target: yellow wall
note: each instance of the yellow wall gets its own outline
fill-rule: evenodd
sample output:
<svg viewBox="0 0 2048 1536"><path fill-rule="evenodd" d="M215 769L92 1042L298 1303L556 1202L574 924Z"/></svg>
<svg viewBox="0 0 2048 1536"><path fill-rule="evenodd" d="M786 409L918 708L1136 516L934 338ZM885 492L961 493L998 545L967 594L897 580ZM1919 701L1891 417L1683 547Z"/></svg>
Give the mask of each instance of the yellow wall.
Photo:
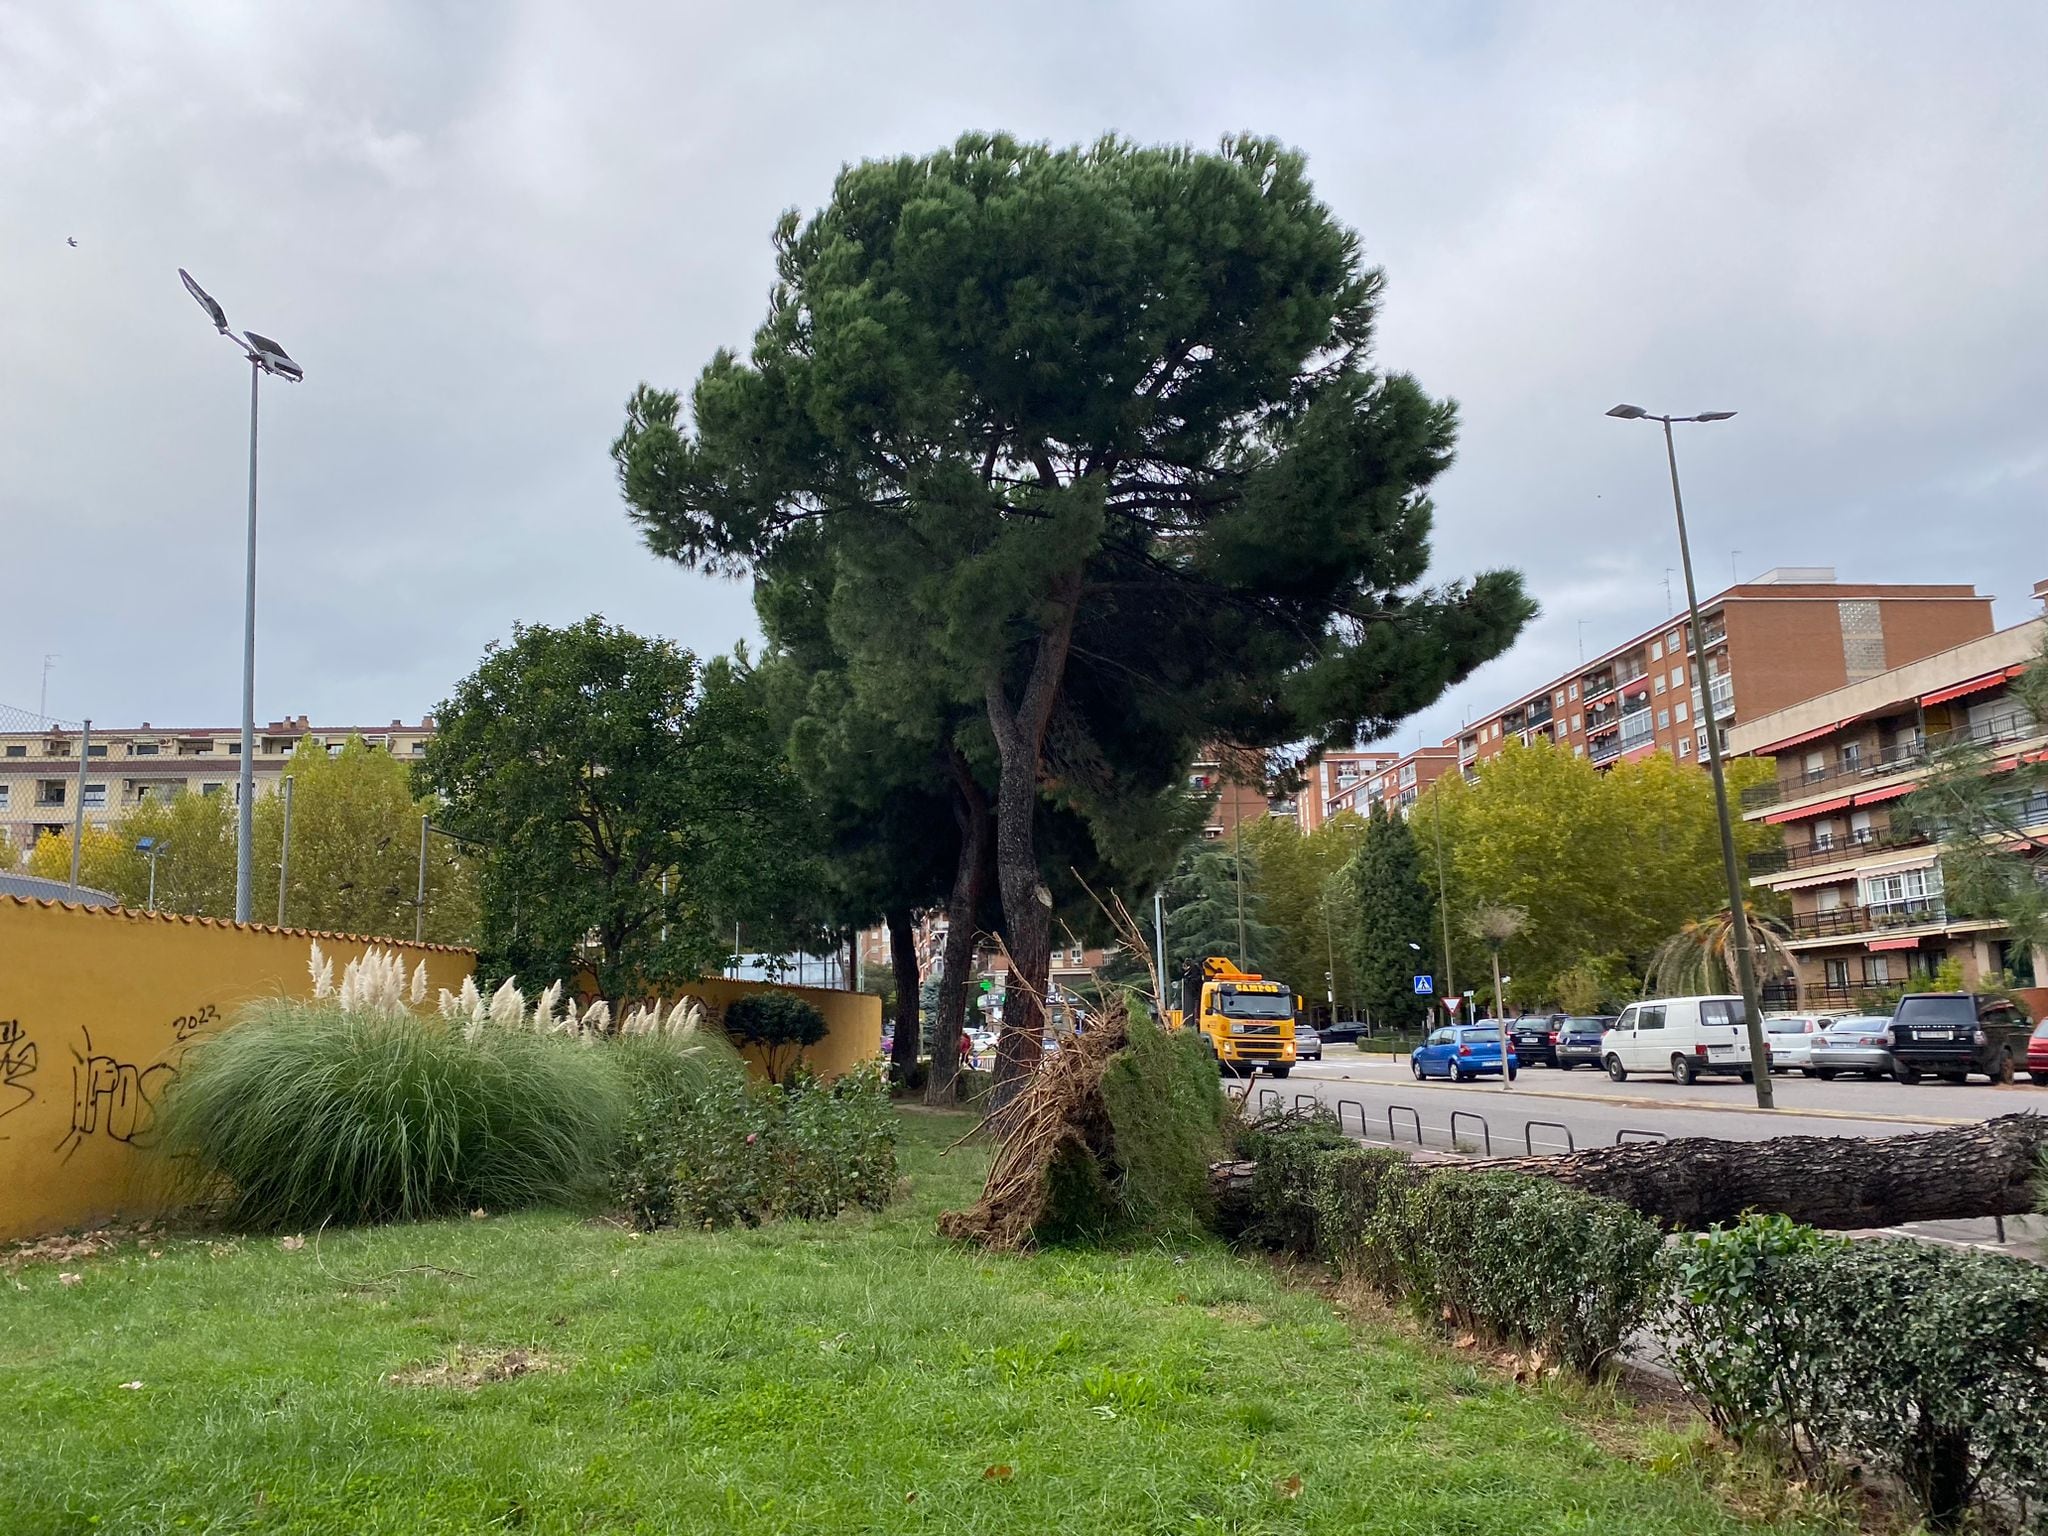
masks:
<svg viewBox="0 0 2048 1536"><path fill-rule="evenodd" d="M875 995L838 990L708 977L682 990L699 1001L713 1021L721 1021L725 1005L746 995L767 992L785 992L805 998L823 1013L829 1030L824 1040L804 1052L804 1063L824 1077L834 1077L863 1062L879 1057L882 1028L882 1000ZM759 1072L758 1052L746 1051L751 1066Z"/></svg>
<svg viewBox="0 0 2048 1536"><path fill-rule="evenodd" d="M221 1028L248 1001L271 996L310 996L308 953L316 936L339 972L373 940L110 909L90 909L0 896L0 1239L89 1223L152 1206L141 1155L154 1107L188 1042ZM430 998L442 987L457 989L475 961L468 950L375 941L427 965Z"/></svg>

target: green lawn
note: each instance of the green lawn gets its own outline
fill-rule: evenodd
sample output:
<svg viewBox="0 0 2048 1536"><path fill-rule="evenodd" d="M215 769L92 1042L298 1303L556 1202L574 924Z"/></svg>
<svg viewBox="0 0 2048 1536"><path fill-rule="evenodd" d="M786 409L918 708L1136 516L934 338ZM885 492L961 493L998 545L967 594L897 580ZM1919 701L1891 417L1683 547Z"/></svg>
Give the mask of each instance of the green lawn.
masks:
<svg viewBox="0 0 2048 1536"><path fill-rule="evenodd" d="M10 1536L79 1532L881 1532L1694 1532L1745 1529L1714 1503L1681 1456L1625 1461L1595 1447L1632 1444L1638 1433L1571 1388L1520 1389L1388 1325L1348 1325L1320 1299L1215 1246L993 1258L942 1244L931 1217L970 1195L985 1161L976 1150L938 1156L962 1120L908 1115L903 1156L911 1194L886 1214L743 1233L644 1236L551 1213L327 1235L318 1245L175 1237L91 1259L31 1264L0 1278L0 1531ZM513 1372L477 1382L509 1350Z"/></svg>

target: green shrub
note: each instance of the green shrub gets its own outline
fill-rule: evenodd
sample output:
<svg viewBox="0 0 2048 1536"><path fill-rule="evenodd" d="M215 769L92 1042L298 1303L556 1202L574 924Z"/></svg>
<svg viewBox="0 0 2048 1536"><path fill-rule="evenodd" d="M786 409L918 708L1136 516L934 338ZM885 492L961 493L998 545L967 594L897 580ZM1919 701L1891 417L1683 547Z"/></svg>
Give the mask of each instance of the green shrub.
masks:
<svg viewBox="0 0 2048 1536"><path fill-rule="evenodd" d="M801 1061L804 1050L824 1039L828 1026L822 1013L805 999L786 993L761 993L744 996L727 1005L723 1018L724 1031L735 1044L759 1047L764 1069L772 1083L783 1083Z"/></svg>
<svg viewBox="0 0 2048 1536"><path fill-rule="evenodd" d="M650 1227L673 1224L675 1217L676 1126L721 1105L729 1113L743 1112L747 1070L734 1048L719 1033L700 1029L686 1036L644 1035L619 1037L608 1046L625 1081L627 1104L607 1179L613 1198L630 1211L639 1225Z"/></svg>
<svg viewBox="0 0 2048 1536"><path fill-rule="evenodd" d="M281 1001L253 1005L237 1025L189 1050L161 1108L159 1145L186 1191L221 1200L224 1219L239 1227L270 1228L418 1219L481 1207L497 1211L593 1194L625 1113L623 1088L604 1051L522 1031L489 1030L473 1041L441 1017L343 1012L336 1004Z"/></svg>
<svg viewBox="0 0 2048 1536"><path fill-rule="evenodd" d="M1209 1168L1224 1152L1223 1126L1229 1113L1214 1060L1195 1031L1166 1032L1145 1019L1130 1020L1126 1047L1108 1062L1100 1088L1113 1130L1115 1198L1126 1220L1142 1229L1161 1232L1202 1230L1209 1224L1214 1205Z"/></svg>
<svg viewBox="0 0 2048 1536"><path fill-rule="evenodd" d="M1316 1255L1433 1320L1537 1348L1582 1372L1596 1371L1651 1314L1663 1277L1660 1234L1654 1224L1626 1206L1535 1176L1418 1171L1397 1153L1345 1143L1326 1113L1256 1121L1240 1136L1240 1151L1257 1162L1251 1196L1257 1215L1248 1236Z"/></svg>
<svg viewBox="0 0 2048 1536"><path fill-rule="evenodd" d="M779 1218L829 1219L851 1204L877 1209L889 1199L895 1182L894 1121L884 1063L865 1064L830 1083L799 1073L787 1087L748 1083L738 1074L715 1073L693 1092L652 1099L623 1143L612 1180L612 1195L642 1227L755 1225Z"/></svg>
<svg viewBox="0 0 2048 1536"><path fill-rule="evenodd" d="M1897 1475L1936 1528L1953 1529L1983 1494L2038 1504L2048 1497L2048 1273L2017 1259L1902 1240L1849 1242L1806 1232L1781 1218L1752 1217L1691 1240L1680 1253L1673 1306L1664 1326L1683 1382L1731 1431L1816 1460L1843 1455L1862 1456Z"/></svg>

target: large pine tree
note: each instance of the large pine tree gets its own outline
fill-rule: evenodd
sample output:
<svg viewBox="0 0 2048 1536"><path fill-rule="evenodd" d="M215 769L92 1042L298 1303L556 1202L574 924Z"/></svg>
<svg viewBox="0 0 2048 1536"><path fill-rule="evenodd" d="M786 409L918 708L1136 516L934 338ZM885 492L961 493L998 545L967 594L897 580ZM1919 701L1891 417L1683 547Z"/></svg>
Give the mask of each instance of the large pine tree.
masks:
<svg viewBox="0 0 2048 1536"><path fill-rule="evenodd" d="M1420 854L1407 821L1389 815L1383 803L1373 808L1364 839L1352 867L1352 887L1356 903L1354 963L1359 997L1376 1022L1411 1023L1420 1021L1429 1002L1413 993L1414 974L1432 969L1430 898L1422 880Z"/></svg>

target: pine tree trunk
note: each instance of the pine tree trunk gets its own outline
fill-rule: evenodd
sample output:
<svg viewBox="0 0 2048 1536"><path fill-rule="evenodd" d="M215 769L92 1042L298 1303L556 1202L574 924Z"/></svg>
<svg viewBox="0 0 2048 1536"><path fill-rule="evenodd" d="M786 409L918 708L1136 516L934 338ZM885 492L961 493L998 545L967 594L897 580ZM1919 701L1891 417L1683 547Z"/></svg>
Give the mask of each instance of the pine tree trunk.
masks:
<svg viewBox="0 0 2048 1536"><path fill-rule="evenodd" d="M2048 1139L2048 1118L2032 1113L2005 1116L1974 1125L1899 1137L1784 1136L1750 1143L1697 1138L1596 1148L1562 1156L1465 1161L1431 1160L1431 1167L1456 1175L1479 1171L1508 1171L1548 1177L1631 1206L1669 1229L1694 1230L1737 1220L1746 1211L1782 1214L1807 1225L1836 1230L1874 1229L1915 1222L2022 1214L2035 1209L2035 1180ZM1253 1164L1224 1162L1211 1171L1220 1206L1241 1215L1247 1212Z"/></svg>
<svg viewBox="0 0 2048 1536"><path fill-rule="evenodd" d="M1050 595L1053 618L1037 642L1021 697L1013 702L1000 672L984 682L988 717L999 755L996 825L997 876L1010 961L992 1100L992 1114L1001 1115L1041 1063L1050 975L1052 911L1035 852L1035 824L1045 738L1062 685L1082 588L1082 572L1078 567L1055 578Z"/></svg>
<svg viewBox="0 0 2048 1536"><path fill-rule="evenodd" d="M961 754L954 748L949 761L955 783L954 815L960 831L959 860L948 905L948 929L940 960L941 968L926 1104L948 1107L957 1101L957 1081L961 1067L959 1043L965 1022L979 912L983 897L992 830L988 799Z"/></svg>
<svg viewBox="0 0 2048 1536"><path fill-rule="evenodd" d="M891 1056L891 1076L897 1086L907 1085L914 1071L920 1050L920 976L913 914L908 908L894 908L885 914L896 995Z"/></svg>

